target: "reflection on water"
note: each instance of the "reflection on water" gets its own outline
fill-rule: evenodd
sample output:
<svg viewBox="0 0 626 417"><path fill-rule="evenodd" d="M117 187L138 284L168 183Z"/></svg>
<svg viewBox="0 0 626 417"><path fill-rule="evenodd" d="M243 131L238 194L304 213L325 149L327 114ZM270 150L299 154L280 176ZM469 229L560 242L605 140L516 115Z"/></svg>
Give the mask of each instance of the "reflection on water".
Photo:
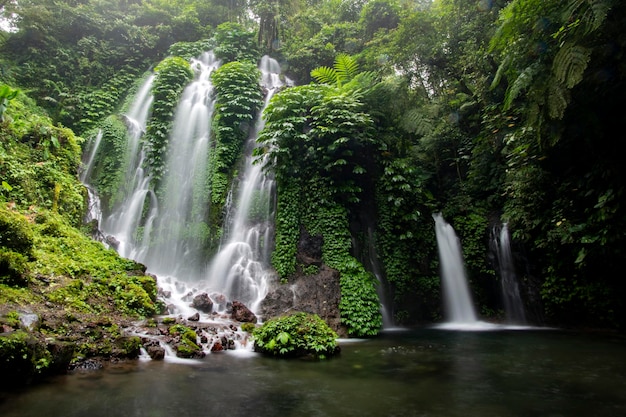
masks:
<svg viewBox="0 0 626 417"><path fill-rule="evenodd" d="M388 333L378 339L343 342L341 356L318 362L277 360L256 355L213 354L192 363L175 363L142 361L101 371L63 376L24 392L5 397L0 406L0 415L4 417L55 416L191 416L220 415L232 417L245 416L445 416L626 416L626 338L594 334L576 334L554 331L508 331L462 332L423 328L417 331Z"/></svg>

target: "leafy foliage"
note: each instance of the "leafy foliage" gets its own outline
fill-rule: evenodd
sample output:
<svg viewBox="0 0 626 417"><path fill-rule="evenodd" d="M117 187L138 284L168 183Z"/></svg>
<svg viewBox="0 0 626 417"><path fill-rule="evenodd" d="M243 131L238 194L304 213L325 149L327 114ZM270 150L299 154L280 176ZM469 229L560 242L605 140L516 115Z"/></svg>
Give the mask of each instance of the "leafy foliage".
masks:
<svg viewBox="0 0 626 417"><path fill-rule="evenodd" d="M327 324L316 315L299 312L287 316L279 317L269 320L253 331L254 344L255 350L262 352L269 355L284 357L295 357L308 355L321 359L337 354L339 350L336 340L338 336Z"/></svg>
<svg viewBox="0 0 626 417"><path fill-rule="evenodd" d="M259 83L260 77L260 72L253 63L235 61L223 65L211 75L217 95L213 121L213 130L215 137L215 146L211 155L211 164L212 172L210 178L212 203L218 207L224 205L230 182L235 165L241 155L244 143L252 127L256 113L262 104L262 95Z"/></svg>

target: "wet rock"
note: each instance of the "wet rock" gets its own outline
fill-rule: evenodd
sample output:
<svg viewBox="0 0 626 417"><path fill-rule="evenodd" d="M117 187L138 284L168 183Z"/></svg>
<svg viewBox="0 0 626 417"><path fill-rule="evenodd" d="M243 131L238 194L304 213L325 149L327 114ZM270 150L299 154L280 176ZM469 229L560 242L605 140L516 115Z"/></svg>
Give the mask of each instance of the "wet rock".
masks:
<svg viewBox="0 0 626 417"><path fill-rule="evenodd" d="M322 254L323 236L312 236L304 229L302 229L300 239L297 246L298 250L296 257L297 257L298 262L304 265L311 265L322 266Z"/></svg>
<svg viewBox="0 0 626 417"><path fill-rule="evenodd" d="M111 247L116 250L119 248L120 243L114 236L108 235L105 239L105 243L109 245Z"/></svg>
<svg viewBox="0 0 626 417"><path fill-rule="evenodd" d="M163 360L165 356L165 349L162 347L158 345L153 345L151 346L145 347L146 351L152 360Z"/></svg>
<svg viewBox="0 0 626 417"><path fill-rule="evenodd" d="M244 322L257 323L257 317L249 308L239 301L232 301L232 309L231 318L240 322Z"/></svg>
<svg viewBox="0 0 626 417"><path fill-rule="evenodd" d="M191 316L186 319L189 321L199 321L200 317L199 313L197 312Z"/></svg>
<svg viewBox="0 0 626 417"><path fill-rule="evenodd" d="M196 309L203 312L208 313L212 312L213 306L213 302L207 293L201 293L193 298L191 306Z"/></svg>
<svg viewBox="0 0 626 417"><path fill-rule="evenodd" d="M93 358L89 358L80 361L74 364L70 368L70 370L77 371L92 371L99 370L104 368L102 361Z"/></svg>

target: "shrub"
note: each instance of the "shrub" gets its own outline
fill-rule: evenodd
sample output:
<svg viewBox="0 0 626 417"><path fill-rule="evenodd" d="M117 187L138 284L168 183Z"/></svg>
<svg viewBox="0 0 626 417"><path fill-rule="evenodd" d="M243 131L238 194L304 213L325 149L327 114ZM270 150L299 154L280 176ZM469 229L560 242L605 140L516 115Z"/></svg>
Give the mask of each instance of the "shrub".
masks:
<svg viewBox="0 0 626 417"><path fill-rule="evenodd" d="M271 319L258 328L254 330L253 334L255 351L259 351L265 354L283 357L290 357L311 356L321 359L339 353L339 348L336 341L337 335L319 316L302 312L298 312L290 315Z"/></svg>

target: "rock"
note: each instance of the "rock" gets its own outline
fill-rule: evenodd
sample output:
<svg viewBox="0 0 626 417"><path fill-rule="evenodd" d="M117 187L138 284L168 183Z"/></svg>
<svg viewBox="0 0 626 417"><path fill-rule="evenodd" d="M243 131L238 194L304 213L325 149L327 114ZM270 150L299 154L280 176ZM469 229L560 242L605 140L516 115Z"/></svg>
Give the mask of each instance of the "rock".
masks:
<svg viewBox="0 0 626 417"><path fill-rule="evenodd" d="M339 303L341 296L341 291L339 282L340 278L339 272L326 266L322 266L316 275L297 276L292 285L280 285L274 291L270 292L262 302L260 308L260 313L265 320L282 315L291 311L300 311L319 315L341 338L347 335L346 329L341 324L341 318L339 308Z"/></svg>
<svg viewBox="0 0 626 417"><path fill-rule="evenodd" d="M323 236L311 236L306 230L302 229L301 232L300 239L297 246L298 250L296 257L298 262L304 265L311 265L322 266L322 254Z"/></svg>
<svg viewBox="0 0 626 417"><path fill-rule="evenodd" d="M114 236L108 235L105 239L105 243L109 245L111 247L116 250L119 248L120 243Z"/></svg>
<svg viewBox="0 0 626 417"><path fill-rule="evenodd" d="M207 293L201 293L193 298L191 306L196 309L203 312L208 313L212 312L213 306L213 302Z"/></svg>
<svg viewBox="0 0 626 417"><path fill-rule="evenodd" d="M199 321L200 317L199 313L197 312L191 316L186 319L189 321Z"/></svg>
<svg viewBox="0 0 626 417"><path fill-rule="evenodd" d="M145 347L146 351L151 358L151 359L156 360L160 360L164 359L165 353L165 349L163 348L157 344L158 345L153 345Z"/></svg>
<svg viewBox="0 0 626 417"><path fill-rule="evenodd" d="M238 301L232 301L232 309L231 318L240 322L244 322L257 323L257 316L242 303Z"/></svg>

